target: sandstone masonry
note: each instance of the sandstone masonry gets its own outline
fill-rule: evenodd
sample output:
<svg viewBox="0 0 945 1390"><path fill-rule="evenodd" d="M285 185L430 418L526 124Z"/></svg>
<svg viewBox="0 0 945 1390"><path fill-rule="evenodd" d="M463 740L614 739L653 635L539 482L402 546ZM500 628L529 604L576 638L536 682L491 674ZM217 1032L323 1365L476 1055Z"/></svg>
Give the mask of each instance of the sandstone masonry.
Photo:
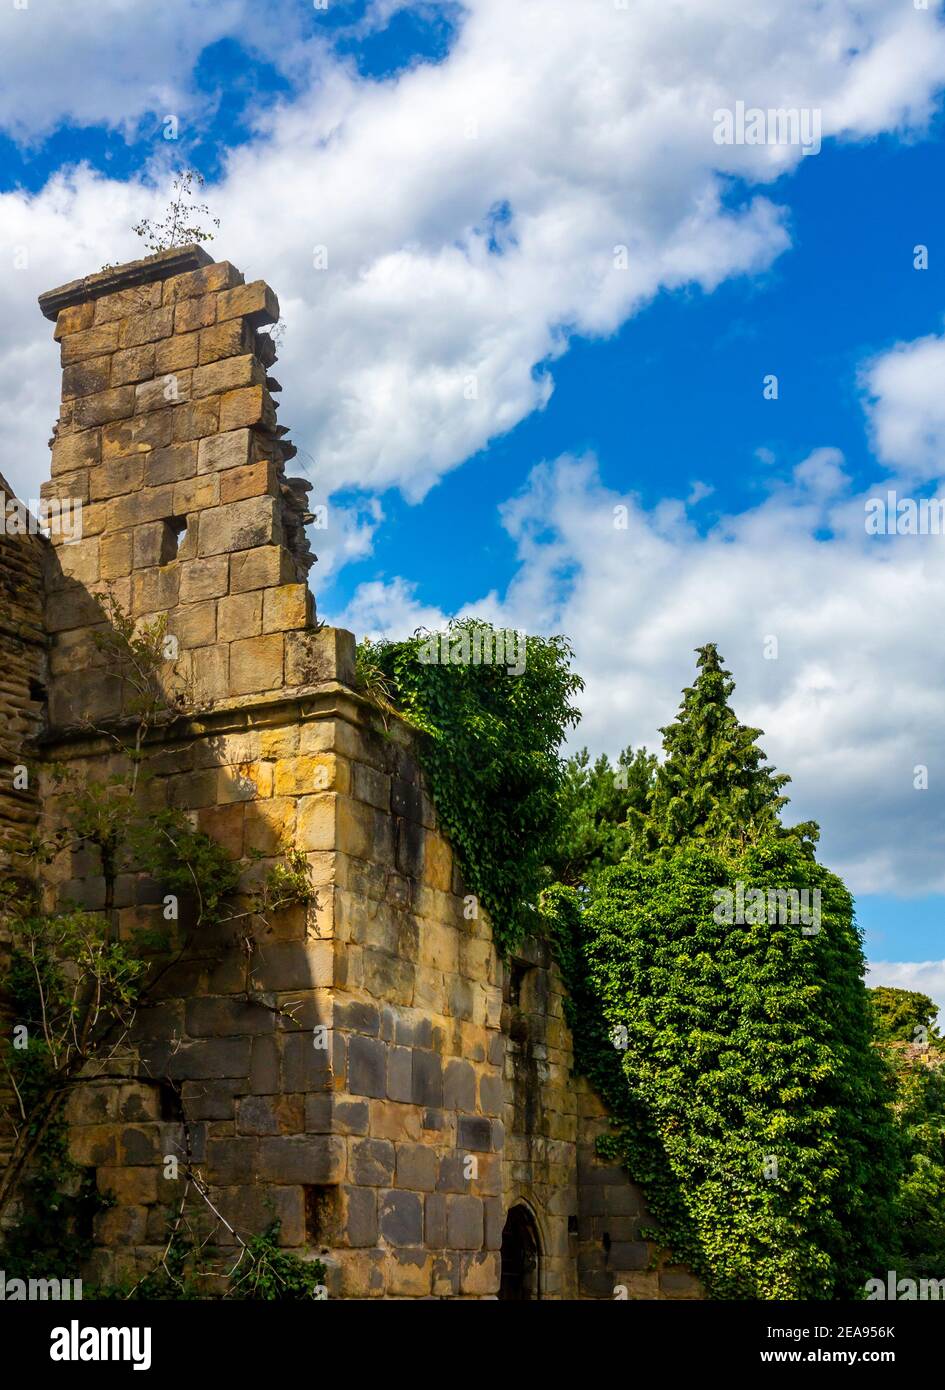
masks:
<svg viewBox="0 0 945 1390"><path fill-rule="evenodd" d="M643 1240L644 1197L620 1169L596 1159L593 1140L607 1119L585 1082L575 1077L560 976L542 942L528 942L512 961L499 959L485 914L470 914L461 875L422 780L411 730L381 716L355 689L353 636L317 624L307 580L307 484L284 473L295 451L276 422L273 340L259 330L279 317L274 292L191 246L97 274L41 296L63 355L62 400L44 498L82 500L83 536L0 546L4 633L16 652L0 685L0 774L26 749L35 774L26 797L0 788L0 850L40 816L54 826L60 812L52 762L101 779L114 767L108 728L123 712L123 691L105 670L93 636L107 627L106 594L141 622L165 615L176 645L166 667L167 689L185 694L187 714L161 733L148 805L181 807L239 862L247 886L293 845L305 854L318 895L314 904L282 913L250 943L211 933L164 973L152 1002L137 1015L134 1039L143 1080L101 1077L78 1089L68 1105L72 1153L114 1200L98 1217L91 1279L138 1276L155 1264L180 1187L162 1175L165 1154L189 1155L229 1227L253 1235L278 1215L282 1244L325 1259L332 1298L662 1298L699 1296L698 1284ZM119 878L115 911L124 940L159 922L160 887L131 872ZM105 885L85 853L65 850L51 867L60 895L99 908ZM216 1225L216 1244L233 1242L227 1225Z"/></svg>

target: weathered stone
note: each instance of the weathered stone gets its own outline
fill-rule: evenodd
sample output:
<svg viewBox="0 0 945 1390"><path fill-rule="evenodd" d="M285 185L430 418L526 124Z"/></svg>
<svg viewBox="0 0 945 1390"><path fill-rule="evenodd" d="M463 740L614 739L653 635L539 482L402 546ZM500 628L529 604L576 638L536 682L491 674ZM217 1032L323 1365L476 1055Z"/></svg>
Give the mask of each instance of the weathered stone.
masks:
<svg viewBox="0 0 945 1390"><path fill-rule="evenodd" d="M252 352L253 348L253 338L251 330L243 319L233 318L201 330L199 337L199 363L203 365L217 360Z"/></svg>
<svg viewBox="0 0 945 1390"><path fill-rule="evenodd" d="M261 692L281 686L283 679L283 640L280 634L250 638L232 642L230 652L230 676L231 692L235 695Z"/></svg>
<svg viewBox="0 0 945 1390"><path fill-rule="evenodd" d="M245 427L262 426L273 429L276 420L274 407L268 392L263 385L254 385L228 391L219 397L219 427L221 431L234 431Z"/></svg>
<svg viewBox="0 0 945 1390"><path fill-rule="evenodd" d="M443 1106L443 1080L441 1059L435 1052L416 1049L413 1058L413 1103L424 1106L439 1107Z"/></svg>
<svg viewBox="0 0 945 1390"><path fill-rule="evenodd" d="M216 556L199 558L183 562L181 566L180 599L182 603L203 602L226 594L229 580L229 558L226 554Z"/></svg>
<svg viewBox="0 0 945 1390"><path fill-rule="evenodd" d="M468 1195L452 1195L447 1200L447 1242L450 1248L460 1250L478 1250L482 1248L484 1236L484 1223L483 1202L479 1197Z"/></svg>
<svg viewBox="0 0 945 1390"><path fill-rule="evenodd" d="M476 1101L476 1079L474 1070L468 1062L458 1059L454 1059L447 1062L444 1073L444 1086L443 1103L446 1108L467 1111L475 1111Z"/></svg>
<svg viewBox="0 0 945 1390"><path fill-rule="evenodd" d="M424 1144L402 1144L397 1146L396 1163L396 1186L418 1191L433 1193L435 1187L438 1167L437 1155L432 1148Z"/></svg>
<svg viewBox="0 0 945 1390"><path fill-rule="evenodd" d="M65 368L62 377L62 397L63 401L104 391L110 386L112 358L109 354L100 357L88 359Z"/></svg>
<svg viewBox="0 0 945 1390"><path fill-rule="evenodd" d="M342 1188L344 1209L344 1231L347 1244L351 1247L371 1247L377 1244L378 1235L377 1202L376 1193L370 1188L346 1186Z"/></svg>
<svg viewBox="0 0 945 1390"><path fill-rule="evenodd" d="M256 281L246 285L224 291L218 297L217 321L221 322L237 317L245 318L253 327L258 328L266 324L278 322L279 316L279 303L273 291L262 281Z"/></svg>
<svg viewBox="0 0 945 1390"><path fill-rule="evenodd" d="M249 429L240 429L225 433L216 434L201 440L198 451L198 472L204 473L246 465L251 461L251 435Z"/></svg>
<svg viewBox="0 0 945 1390"><path fill-rule="evenodd" d="M258 590L222 598L218 606L218 624L220 639L226 641L234 641L260 635L262 618L262 593ZM199 561L195 563L213 563L213 561Z"/></svg>
<svg viewBox="0 0 945 1390"><path fill-rule="evenodd" d="M282 1183L299 1182L309 1184L339 1182L344 1173L345 1159L344 1139L334 1136L306 1135L259 1139L258 1154L258 1177Z"/></svg>
<svg viewBox="0 0 945 1390"><path fill-rule="evenodd" d="M110 385L115 387L129 383L133 384L148 380L155 375L155 349L153 343L120 350L107 359L110 364Z"/></svg>
<svg viewBox="0 0 945 1390"><path fill-rule="evenodd" d="M312 620L312 601L310 592L305 584L289 584L273 588L267 588L264 595L263 624L263 632L283 632L308 626Z"/></svg>
<svg viewBox="0 0 945 1390"><path fill-rule="evenodd" d="M251 549L260 546L266 546L278 540L279 536L275 500L270 497L257 497L225 506L211 507L201 513L200 520L198 552L201 556Z"/></svg>
<svg viewBox="0 0 945 1390"><path fill-rule="evenodd" d="M348 1089L352 1094L382 1098L386 1096L386 1045L379 1040L359 1035L351 1035L348 1045Z"/></svg>
<svg viewBox="0 0 945 1390"><path fill-rule="evenodd" d="M294 570L290 558L284 548L278 545L263 545L256 548L235 554L232 561L231 592L238 593L283 584L294 577ZM301 634L289 634L292 639Z"/></svg>
<svg viewBox="0 0 945 1390"><path fill-rule="evenodd" d="M192 393L195 398L232 391L245 387L264 385L265 371L250 354L239 356L224 357L194 369L192 379ZM226 428L221 418L221 428Z"/></svg>
<svg viewBox="0 0 945 1390"><path fill-rule="evenodd" d="M396 1246L419 1246L423 1238L423 1209L421 1197L414 1193L397 1190L392 1190L381 1193L379 1207L379 1226L382 1237L390 1244Z"/></svg>
<svg viewBox="0 0 945 1390"><path fill-rule="evenodd" d="M389 1187L393 1181L395 1158L395 1147L390 1141L374 1139L352 1140L350 1149L349 1166L350 1176L355 1183L377 1187Z"/></svg>

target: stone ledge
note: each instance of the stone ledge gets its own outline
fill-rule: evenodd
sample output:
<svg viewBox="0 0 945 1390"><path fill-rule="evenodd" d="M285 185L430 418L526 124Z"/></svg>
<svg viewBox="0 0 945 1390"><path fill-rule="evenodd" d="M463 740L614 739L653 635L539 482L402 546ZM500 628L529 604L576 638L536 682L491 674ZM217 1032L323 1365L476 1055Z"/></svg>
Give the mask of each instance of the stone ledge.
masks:
<svg viewBox="0 0 945 1390"><path fill-rule="evenodd" d="M213 264L213 258L200 245L175 247L151 256L92 274L41 294L38 303L45 318L55 321L62 309L124 289L143 284L166 279Z"/></svg>

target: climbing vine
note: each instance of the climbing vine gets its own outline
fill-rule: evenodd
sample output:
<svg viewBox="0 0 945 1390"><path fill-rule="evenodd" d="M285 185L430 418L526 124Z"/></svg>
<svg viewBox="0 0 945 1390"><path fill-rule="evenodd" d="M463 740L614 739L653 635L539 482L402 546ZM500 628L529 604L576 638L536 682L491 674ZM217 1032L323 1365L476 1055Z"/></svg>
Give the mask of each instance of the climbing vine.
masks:
<svg viewBox="0 0 945 1390"><path fill-rule="evenodd" d="M565 768L559 750L564 734L580 717L571 700L584 684L570 669L572 653L566 640L510 634L474 619L454 620L443 634L419 632L405 642L363 642L358 650L361 685L386 716L398 710L419 732L419 754L443 828L459 857L468 890L476 896L491 917L496 945L505 953L537 924L536 906L563 817L560 791Z"/></svg>

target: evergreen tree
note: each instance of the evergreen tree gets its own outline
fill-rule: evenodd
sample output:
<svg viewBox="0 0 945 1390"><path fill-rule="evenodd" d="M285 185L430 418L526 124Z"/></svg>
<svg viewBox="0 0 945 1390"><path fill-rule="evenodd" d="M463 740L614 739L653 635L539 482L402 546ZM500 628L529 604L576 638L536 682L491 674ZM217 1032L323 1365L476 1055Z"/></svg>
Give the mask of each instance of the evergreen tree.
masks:
<svg viewBox="0 0 945 1390"><path fill-rule="evenodd" d="M634 829L642 844L654 850L699 840L717 848L744 846L770 834L793 836L812 850L820 831L811 821L788 829L781 825L780 812L789 800L781 791L792 779L771 769L757 741L763 731L740 724L728 701L735 687L730 673L724 669L714 642L697 649L699 673L693 685L685 689L677 720L661 730L666 758L658 770L646 815L631 815Z"/></svg>

